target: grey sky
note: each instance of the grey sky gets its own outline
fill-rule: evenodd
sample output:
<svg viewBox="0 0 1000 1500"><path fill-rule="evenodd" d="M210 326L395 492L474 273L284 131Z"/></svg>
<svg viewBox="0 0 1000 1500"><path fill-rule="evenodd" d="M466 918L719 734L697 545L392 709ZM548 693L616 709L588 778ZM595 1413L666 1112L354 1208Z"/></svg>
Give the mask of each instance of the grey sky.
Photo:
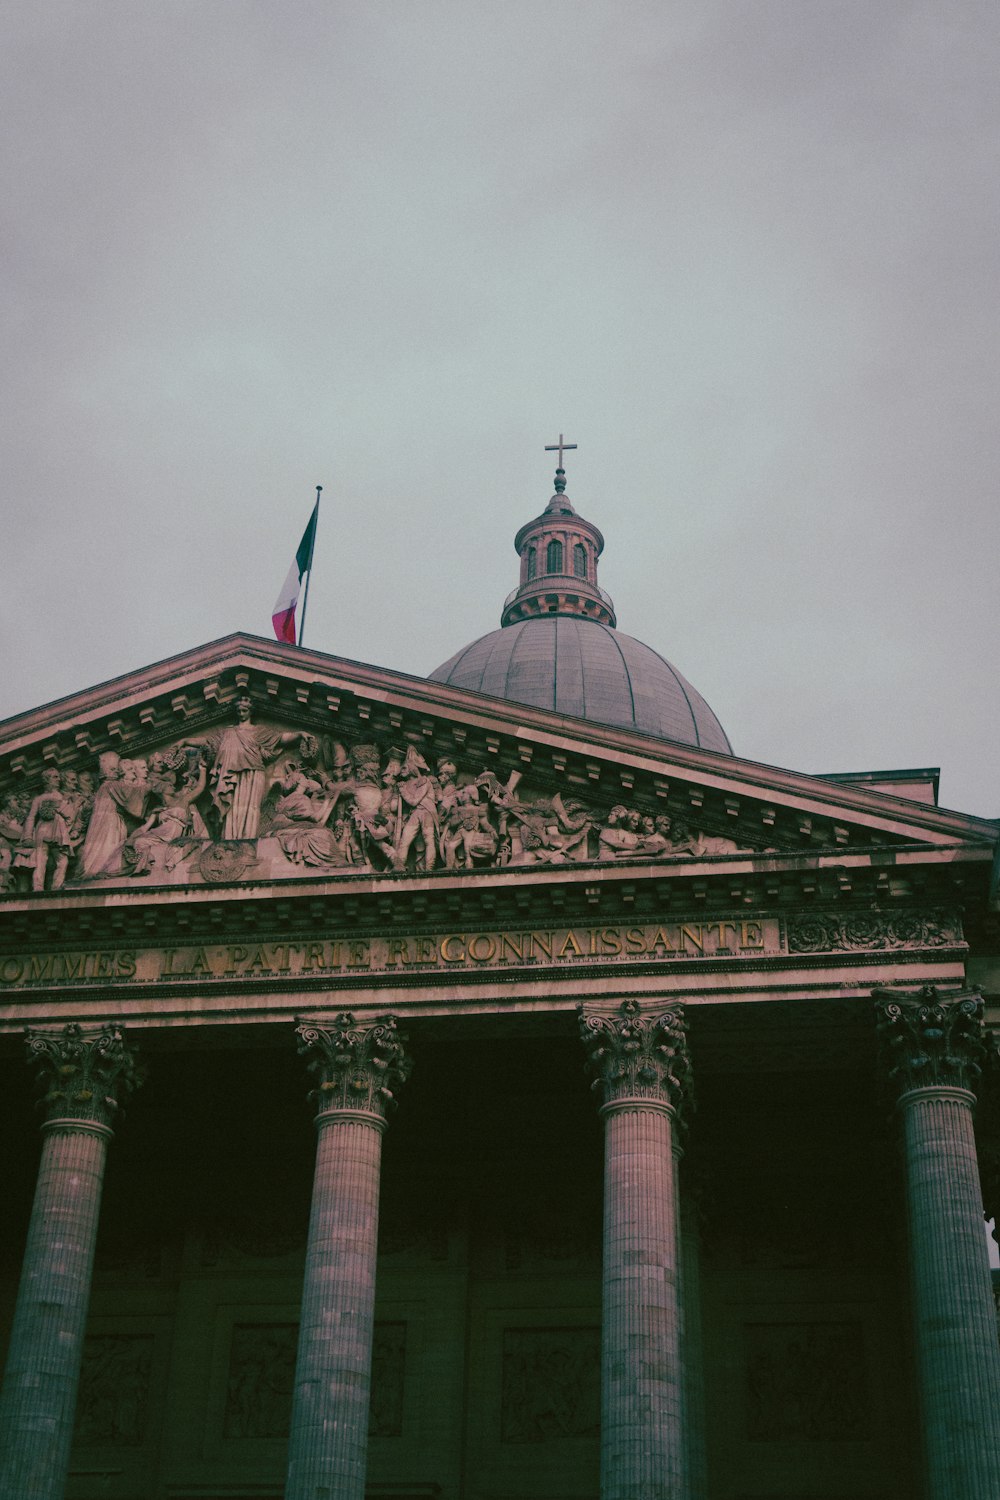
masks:
<svg viewBox="0 0 1000 1500"><path fill-rule="evenodd" d="M0 563L1 716L14 713L241 628L262 635L320 481L325 489L306 643L421 675L492 627L516 575L512 535L552 494L552 463L542 446L566 432L570 497L607 537L600 581L615 597L621 628L659 648L709 699L740 755L808 771L941 765L943 803L990 816L1000 815L998 541L1000 12L993 0L777 0L668 3L199 0L7 0L0 15L3 146L4 527Z"/></svg>

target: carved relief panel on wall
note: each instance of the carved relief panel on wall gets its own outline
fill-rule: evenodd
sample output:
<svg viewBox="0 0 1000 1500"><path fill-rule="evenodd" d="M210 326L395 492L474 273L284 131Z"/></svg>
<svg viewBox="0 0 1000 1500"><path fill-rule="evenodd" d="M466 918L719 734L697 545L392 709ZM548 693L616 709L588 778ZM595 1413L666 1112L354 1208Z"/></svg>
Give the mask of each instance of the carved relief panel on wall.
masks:
<svg viewBox="0 0 1000 1500"><path fill-rule="evenodd" d="M154 1340L153 1335L113 1334L87 1335L84 1341L74 1435L74 1446L138 1447L146 1436Z"/></svg>
<svg viewBox="0 0 1000 1500"><path fill-rule="evenodd" d="M598 1432L600 1416L600 1329L595 1327L564 1327L560 1328L508 1328L504 1330L501 1405L501 1441L506 1444L543 1443L562 1438L592 1437Z"/></svg>
<svg viewBox="0 0 1000 1500"><path fill-rule="evenodd" d="M107 750L84 770L48 768L34 791L8 793L0 802L0 891L49 890L104 882L164 885L272 878L307 873L409 873L597 861L687 859L736 852L736 840L639 807L585 801L525 785L519 770L501 780L494 771L442 754L430 761L416 748L375 741L348 744L328 736L255 723L250 698L239 698L234 721L140 756L126 757Z"/></svg>
<svg viewBox="0 0 1000 1500"><path fill-rule="evenodd" d="M290 1428L298 1334L297 1323L238 1323L232 1329L222 1428L226 1440L287 1439ZM377 1321L374 1326L368 1434L372 1437L398 1436L402 1430L407 1323L403 1321Z"/></svg>

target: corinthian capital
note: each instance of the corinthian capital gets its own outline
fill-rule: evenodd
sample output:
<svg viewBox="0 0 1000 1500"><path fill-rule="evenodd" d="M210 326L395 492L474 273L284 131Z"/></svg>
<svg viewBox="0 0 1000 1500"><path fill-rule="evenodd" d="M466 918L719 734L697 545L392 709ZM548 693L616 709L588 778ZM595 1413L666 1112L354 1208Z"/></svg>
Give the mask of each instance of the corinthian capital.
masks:
<svg viewBox="0 0 1000 1500"><path fill-rule="evenodd" d="M373 1023L358 1023L353 1013L345 1012L337 1015L327 1027L303 1022L296 1029L299 1055L309 1056L308 1068L318 1079L317 1087L310 1094L320 1113L346 1111L376 1114L384 1119L396 1103L395 1092L408 1076L412 1067L394 1017L386 1016Z"/></svg>
<svg viewBox="0 0 1000 1500"><path fill-rule="evenodd" d="M46 1120L74 1120L110 1127L118 1114L124 1097L143 1081L134 1053L125 1045L123 1029L111 1026L87 1033L77 1023L71 1023L55 1033L26 1029L28 1061L39 1065L38 1074Z"/></svg>
<svg viewBox="0 0 1000 1500"><path fill-rule="evenodd" d="M580 1031L594 1078L593 1088L600 1091L604 1107L633 1101L666 1104L678 1115L691 1096L691 1068L687 1049L684 1019L680 1007L664 1012L643 1014L637 1001L627 999L611 1015L581 1008Z"/></svg>
<svg viewBox="0 0 1000 1500"><path fill-rule="evenodd" d="M975 1093L986 1057L982 998L976 993L941 994L930 984L915 992L900 992L881 988L874 992L877 1025L883 1061L890 1082L898 1096L922 1087L941 1086L958 1087Z"/></svg>

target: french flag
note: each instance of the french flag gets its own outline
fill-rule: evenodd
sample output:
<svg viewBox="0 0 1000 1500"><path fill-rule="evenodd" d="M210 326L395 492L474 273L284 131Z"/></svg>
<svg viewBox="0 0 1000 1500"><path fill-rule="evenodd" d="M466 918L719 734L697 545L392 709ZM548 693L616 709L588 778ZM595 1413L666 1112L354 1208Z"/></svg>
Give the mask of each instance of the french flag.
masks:
<svg viewBox="0 0 1000 1500"><path fill-rule="evenodd" d="M319 510L319 493L322 487L317 487L317 500L282 589L272 611L272 623L277 640L296 645L296 610L303 578L311 570Z"/></svg>

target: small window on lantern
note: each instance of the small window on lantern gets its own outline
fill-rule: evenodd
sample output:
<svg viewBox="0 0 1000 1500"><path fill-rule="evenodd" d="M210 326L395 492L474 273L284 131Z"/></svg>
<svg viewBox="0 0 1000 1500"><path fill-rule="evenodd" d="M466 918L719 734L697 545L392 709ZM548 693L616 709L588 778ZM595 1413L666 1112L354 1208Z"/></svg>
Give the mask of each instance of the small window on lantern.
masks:
<svg viewBox="0 0 1000 1500"><path fill-rule="evenodd" d="M579 578L587 579L587 561L586 548L580 543L574 544L574 575Z"/></svg>
<svg viewBox="0 0 1000 1500"><path fill-rule="evenodd" d="M536 574L537 552L535 547L530 547L527 552L526 575L526 579L530 581L535 578Z"/></svg>
<svg viewBox="0 0 1000 1500"><path fill-rule="evenodd" d="M553 540L548 543L546 555L546 571L551 574L558 574L563 572L563 546L561 541Z"/></svg>

